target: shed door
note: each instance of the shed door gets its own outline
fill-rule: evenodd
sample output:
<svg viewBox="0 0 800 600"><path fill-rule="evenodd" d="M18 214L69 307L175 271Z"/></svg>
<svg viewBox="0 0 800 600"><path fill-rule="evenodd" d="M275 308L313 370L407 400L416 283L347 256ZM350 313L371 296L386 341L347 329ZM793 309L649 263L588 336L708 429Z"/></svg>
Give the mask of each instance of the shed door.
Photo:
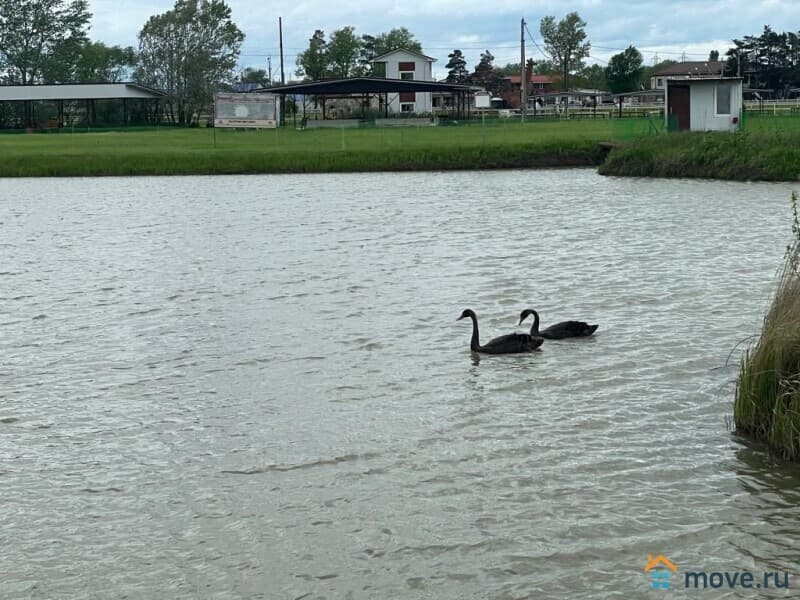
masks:
<svg viewBox="0 0 800 600"><path fill-rule="evenodd" d="M668 92L669 102L668 113L670 116L670 120L676 123L678 130L682 131L690 129L690 95L689 86L683 85L670 85Z"/></svg>

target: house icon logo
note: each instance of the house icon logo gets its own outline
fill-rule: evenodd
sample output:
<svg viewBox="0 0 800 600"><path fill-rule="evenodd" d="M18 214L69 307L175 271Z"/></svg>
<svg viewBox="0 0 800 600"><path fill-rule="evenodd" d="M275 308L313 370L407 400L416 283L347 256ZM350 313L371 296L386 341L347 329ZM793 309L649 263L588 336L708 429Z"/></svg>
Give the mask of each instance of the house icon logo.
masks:
<svg viewBox="0 0 800 600"><path fill-rule="evenodd" d="M671 561L662 555L655 556L647 555L647 562L645 566L644 571L650 575L653 589L669 589L670 585L670 573L677 573L677 566Z"/></svg>

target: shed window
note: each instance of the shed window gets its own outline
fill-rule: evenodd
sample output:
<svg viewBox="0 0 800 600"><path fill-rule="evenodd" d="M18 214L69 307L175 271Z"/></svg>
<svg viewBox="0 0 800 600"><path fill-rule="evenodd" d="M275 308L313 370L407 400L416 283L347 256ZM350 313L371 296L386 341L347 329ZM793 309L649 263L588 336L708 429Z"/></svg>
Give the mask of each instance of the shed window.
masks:
<svg viewBox="0 0 800 600"><path fill-rule="evenodd" d="M729 115L731 112L731 102L732 88L731 84L721 83L716 85L716 114L721 115Z"/></svg>
<svg viewBox="0 0 800 600"><path fill-rule="evenodd" d="M412 113L414 112L414 104L401 104L401 112L405 112Z"/></svg>
<svg viewBox="0 0 800 600"><path fill-rule="evenodd" d="M411 61L409 62L399 62L399 71L411 71L411 72L415 71L415 62Z"/></svg>
<svg viewBox="0 0 800 600"><path fill-rule="evenodd" d="M401 72L399 77L403 80L413 80L414 76L414 73L410 72Z"/></svg>

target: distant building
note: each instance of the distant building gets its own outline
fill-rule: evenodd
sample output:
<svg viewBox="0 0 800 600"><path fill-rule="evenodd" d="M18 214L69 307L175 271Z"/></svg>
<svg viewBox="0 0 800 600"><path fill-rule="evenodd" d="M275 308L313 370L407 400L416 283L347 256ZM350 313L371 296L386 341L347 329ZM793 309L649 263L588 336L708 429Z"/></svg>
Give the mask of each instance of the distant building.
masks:
<svg viewBox="0 0 800 600"><path fill-rule="evenodd" d="M373 71L377 76L389 79L396 79L433 82L432 69L432 64L436 59L414 51L399 48L375 57L372 62L373 66ZM401 92L387 94L388 112L393 114L402 113L430 113L432 109L432 100L430 92Z"/></svg>
<svg viewBox="0 0 800 600"><path fill-rule="evenodd" d="M650 79L650 89L665 89L665 83L668 78L673 79L686 79L715 77L718 78L723 76L725 61L695 61L676 63L665 67L653 73Z"/></svg>
<svg viewBox="0 0 800 600"><path fill-rule="evenodd" d="M521 93L520 83L522 79L521 75L513 75L503 78L506 83L501 94L507 108L520 109ZM536 97L552 92L553 86L553 82L552 78L546 75L532 75L528 83L527 92L528 101L532 103Z"/></svg>

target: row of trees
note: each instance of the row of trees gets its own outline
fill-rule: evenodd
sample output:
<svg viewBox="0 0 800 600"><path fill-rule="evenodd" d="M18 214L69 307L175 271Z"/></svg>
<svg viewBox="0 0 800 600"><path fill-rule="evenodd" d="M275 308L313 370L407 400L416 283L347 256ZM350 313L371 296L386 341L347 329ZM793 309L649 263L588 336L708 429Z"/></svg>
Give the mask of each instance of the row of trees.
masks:
<svg viewBox="0 0 800 600"><path fill-rule="evenodd" d="M244 34L231 19L231 10L224 0L177 0L172 9L150 18L138 33L139 48L108 46L87 36L91 17L87 0L0 0L0 83L23 84L133 80L169 93L167 108L172 121L186 123L209 103L213 90L233 82ZM607 67L584 65L591 49L585 30L586 24L575 11L558 21L552 16L543 17L538 28L549 60L526 64L528 72L552 75L557 87L568 88L572 80L577 85L623 92L641 88L653 68L644 67L641 53L633 46L611 57ZM327 40L323 31L315 31L306 49L296 57L297 75L312 80L330 77L385 76L372 61L377 56L400 46L422 53L422 46L405 27L374 35L356 35L353 26L335 30ZM734 46L727 51L726 74L747 76L752 87L775 90L778 96L786 95L792 87L800 87L800 34L776 32L767 26L760 35L733 40ZM491 51L485 50L471 72L461 50L455 49L448 57L448 81L481 84L494 93L502 94L506 76L520 74L520 64L495 65ZM249 70L240 78L263 83L264 71ZM717 59L716 51L708 58Z"/></svg>
<svg viewBox="0 0 800 600"><path fill-rule="evenodd" d="M167 114L175 123L187 123L203 108L208 106L214 89L233 80L244 35L231 18L231 10L223 0L178 0L172 9L150 18L138 34L139 48L107 46L101 42L90 40L87 33L91 17L86 0L0 0L0 83L21 85L82 82L109 82L132 80L168 93Z"/></svg>
<svg viewBox="0 0 800 600"><path fill-rule="evenodd" d="M331 33L330 38L326 41L324 31L316 30L310 39L308 48L298 55L296 62L296 75L311 80L317 80L325 78L344 78L362 76L385 76L385 73L376 71L372 61L376 56L397 48L403 48L422 53L422 47L411 32L404 27L393 29L375 36L368 34L357 36L353 27L348 26Z"/></svg>
<svg viewBox="0 0 800 600"><path fill-rule="evenodd" d="M659 62L651 67L645 67L641 52L633 46L611 57L606 67L595 65L586 66L584 61L589 55L591 44L586 40L585 23L575 11L557 22L553 16L543 17L539 30L549 59L527 66L528 72L552 76L557 88L568 89L571 79L577 86L608 90L614 93L629 92L647 87L652 73L677 61L670 60ZM800 87L800 33L776 33L767 25L760 36L750 36L733 40L734 46L726 52L725 76L746 76L751 87L773 91L779 97L787 96L791 89ZM479 62L471 73L467 68L467 61L461 50L455 49L449 56L447 81L485 85L491 93L502 94L506 76L520 74L520 63L496 67L491 52L487 50L481 53ZM719 53L715 50L709 54L708 61L719 61Z"/></svg>
<svg viewBox="0 0 800 600"><path fill-rule="evenodd" d="M727 51L725 74L732 76L743 76L748 78L750 87L774 91L778 97L787 96L791 88L800 86L800 33L787 32L778 34L769 27L765 26L760 36L746 36L741 39L733 39L734 46Z"/></svg>

